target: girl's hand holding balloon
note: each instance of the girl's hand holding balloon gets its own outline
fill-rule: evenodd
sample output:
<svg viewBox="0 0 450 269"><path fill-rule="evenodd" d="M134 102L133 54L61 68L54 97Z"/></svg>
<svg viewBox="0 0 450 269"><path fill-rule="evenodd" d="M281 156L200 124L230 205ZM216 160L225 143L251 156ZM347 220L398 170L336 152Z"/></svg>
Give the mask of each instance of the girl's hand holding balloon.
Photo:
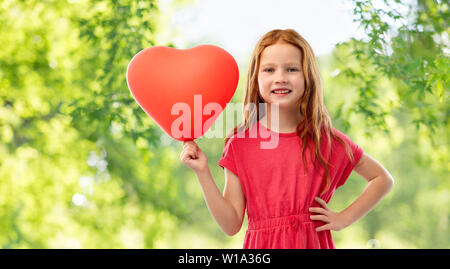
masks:
<svg viewBox="0 0 450 269"><path fill-rule="evenodd" d="M208 161L206 156L199 147L194 141L184 141L183 144L183 149L180 155L180 158L182 162L196 173L200 173L207 170L208 168Z"/></svg>

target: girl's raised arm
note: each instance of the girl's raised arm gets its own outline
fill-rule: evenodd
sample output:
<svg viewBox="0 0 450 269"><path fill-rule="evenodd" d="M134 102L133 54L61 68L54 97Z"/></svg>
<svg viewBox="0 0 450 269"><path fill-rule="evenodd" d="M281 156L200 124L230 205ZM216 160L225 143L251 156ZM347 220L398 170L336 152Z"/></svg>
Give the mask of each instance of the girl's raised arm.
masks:
<svg viewBox="0 0 450 269"><path fill-rule="evenodd" d="M201 185L205 201L210 212L222 230L229 236L235 235L240 229L243 223L245 208L245 198L240 183L239 178L232 172L225 168L225 180L224 195L221 194L219 189L215 183L210 171L206 155L205 155L194 141L184 142L184 147L180 157L183 163L195 172Z"/></svg>

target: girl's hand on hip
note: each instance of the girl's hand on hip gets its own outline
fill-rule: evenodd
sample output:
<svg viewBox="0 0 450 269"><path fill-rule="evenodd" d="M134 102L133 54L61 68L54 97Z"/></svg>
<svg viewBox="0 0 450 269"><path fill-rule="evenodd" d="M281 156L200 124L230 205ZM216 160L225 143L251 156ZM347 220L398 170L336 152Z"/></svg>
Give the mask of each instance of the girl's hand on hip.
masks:
<svg viewBox="0 0 450 269"><path fill-rule="evenodd" d="M208 161L206 156L199 147L194 141L184 141L183 144L183 149L180 155L180 158L182 162L196 173L202 172L206 170L208 167Z"/></svg>
<svg viewBox="0 0 450 269"><path fill-rule="evenodd" d="M343 229L348 226L347 222L345 218L342 213L337 213L329 209L325 201L315 196L315 201L319 203L322 207L309 207L309 211L314 213L318 213L318 215L311 215L310 218L312 220L316 220L328 223L324 225L316 228L316 232L327 230L331 230L338 231Z"/></svg>

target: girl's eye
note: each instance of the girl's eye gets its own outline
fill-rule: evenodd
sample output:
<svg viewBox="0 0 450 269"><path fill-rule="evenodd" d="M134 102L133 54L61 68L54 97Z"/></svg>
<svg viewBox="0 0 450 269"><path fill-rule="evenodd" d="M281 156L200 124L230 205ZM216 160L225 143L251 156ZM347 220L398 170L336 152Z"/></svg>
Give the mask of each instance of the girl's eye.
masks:
<svg viewBox="0 0 450 269"><path fill-rule="evenodd" d="M291 72L296 72L300 70L296 68L295 68L288 68L288 71ZM262 70L265 72L272 72L275 70L272 68L267 68Z"/></svg>

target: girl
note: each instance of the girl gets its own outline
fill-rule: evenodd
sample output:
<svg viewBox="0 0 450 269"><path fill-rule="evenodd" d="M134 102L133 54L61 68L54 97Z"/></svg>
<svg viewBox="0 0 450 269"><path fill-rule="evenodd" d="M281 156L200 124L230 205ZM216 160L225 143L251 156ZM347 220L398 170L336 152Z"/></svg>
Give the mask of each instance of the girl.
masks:
<svg viewBox="0 0 450 269"><path fill-rule="evenodd" d="M244 121L227 135L222 156L218 163L224 169L225 183L223 197L216 185L209 170L207 158L194 141L185 142L180 157L183 163L195 172L201 185L204 197L209 210L217 223L226 234L231 236L240 231L247 208L248 226L244 241L244 248L335 248L330 230L340 231L371 211L391 189L393 185L393 178L385 168L361 149L345 135L333 127L323 100L322 85L315 57L311 47L302 36L292 29L282 30L276 29L265 34L257 43L251 57L244 95ZM335 190L345 182L353 169L369 182L361 194L351 205L340 212L331 211L327 205ZM278 136L277 145L271 149L262 149L260 145L269 136ZM247 106L251 103L256 104L265 103L267 108L258 106ZM249 134L256 130L258 136L251 138ZM273 104L279 109L274 111Z"/></svg>

